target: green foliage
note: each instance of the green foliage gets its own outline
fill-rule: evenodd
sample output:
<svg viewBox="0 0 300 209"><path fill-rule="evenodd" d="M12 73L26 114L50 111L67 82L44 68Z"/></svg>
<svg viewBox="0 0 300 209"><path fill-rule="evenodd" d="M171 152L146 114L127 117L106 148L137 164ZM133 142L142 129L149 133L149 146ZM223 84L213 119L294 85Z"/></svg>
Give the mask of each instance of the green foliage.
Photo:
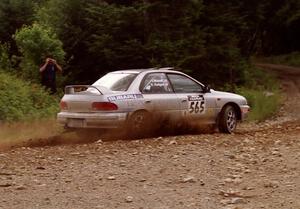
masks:
<svg viewBox="0 0 300 209"><path fill-rule="evenodd" d="M276 64L280 64L287 65L291 66L300 67L300 52L292 52L292 53L281 55L273 56L264 58L260 61Z"/></svg>
<svg viewBox="0 0 300 209"><path fill-rule="evenodd" d="M131 60L138 65L143 65L147 63L146 57L147 53L146 49L142 42L144 38L143 25L143 17L142 19L143 10L139 8L121 6L123 7L118 7L111 5L104 4L102 5L90 5L87 9L88 14L86 18L88 25L93 25L93 28L90 32L85 41L87 46L89 55L100 61L98 62L110 69L116 68L117 67L128 66L131 64L127 61ZM117 62L119 66L115 66Z"/></svg>
<svg viewBox="0 0 300 209"><path fill-rule="evenodd" d="M281 104L281 102L280 95L278 91L270 92L267 91L262 88L258 89L250 89L243 87L239 88L237 92L242 95L246 97L251 108L251 110L249 116L249 120L260 121L262 121L273 116L278 110Z"/></svg>
<svg viewBox="0 0 300 209"><path fill-rule="evenodd" d="M0 107L1 105L0 114L0 121L10 121L31 120L35 119L40 118L52 117L58 110L58 100L57 100L51 96L38 85L28 83L21 80L14 76L4 73L0 73L0 81L1 79L0 88Z"/></svg>
<svg viewBox="0 0 300 209"><path fill-rule="evenodd" d="M48 0L37 12L37 17L39 24L52 29L57 34L59 39L63 42L63 47L66 53L67 65L64 66L64 73L68 78L70 83L81 83L79 82L90 83L100 76L100 74L92 74L91 71L95 71L95 69L99 68L99 61L96 65L95 58L88 53L88 48L86 45L86 40L90 34L94 29L94 25L88 25L86 21L87 16L86 14L89 3L98 2L97 4L103 4L101 1L93 0L84 1L80 0ZM100 66L103 66L102 62Z"/></svg>
<svg viewBox="0 0 300 209"><path fill-rule="evenodd" d="M20 28L24 25L30 24L33 20L35 11L34 12L35 5L35 1L31 0L1 0L0 3L0 42L5 43L3 42L8 43L11 45L13 41L12 36L15 32L16 30Z"/></svg>
<svg viewBox="0 0 300 209"><path fill-rule="evenodd" d="M192 54L200 54L203 50L204 36L197 26L196 21L202 12L202 1L189 0L184 2L179 0L169 2L163 1L127 1L127 3L116 1L102 2L90 0L89 1L73 0L62 1L56 0L50 0L39 10L38 15L39 23L53 28L63 42L66 53L68 64L65 68L71 80L90 82L108 71L127 68L142 68L156 66L177 66L179 61Z"/></svg>
<svg viewBox="0 0 300 209"><path fill-rule="evenodd" d="M39 73L38 72L39 66L43 63L45 58L49 55L51 55L60 62L62 62L64 58L65 53L62 47L62 42L57 38L55 33L49 28L47 28L38 24L34 24L31 26L26 26L15 33L15 39L20 51L24 55L21 63L21 67L23 72L24 77L33 80L38 81L38 77Z"/></svg>
<svg viewBox="0 0 300 209"><path fill-rule="evenodd" d="M0 45L0 71L9 71L11 68L11 64L8 53L8 47L5 45Z"/></svg>
<svg viewBox="0 0 300 209"><path fill-rule="evenodd" d="M60 83L91 83L97 78L109 71L130 68L143 68L157 66L171 66L178 67L202 81L216 87L223 87L232 90L238 86L245 85L250 91L249 95L255 94L252 90L265 89L272 92L277 88L272 79L267 79L263 73L249 65L249 57L254 54L265 56L297 52L286 56L275 56L271 61L299 66L300 34L300 0L260 0L246 1L230 0L226 1L212 0L174 0L170 1L158 0L64 0L1 0L0 5L0 67L2 71L16 72L32 82L39 83L39 76L38 69L43 62L44 56L51 54L63 65L66 81L58 79Z"/></svg>
<svg viewBox="0 0 300 209"><path fill-rule="evenodd" d="M266 15L266 24L264 37L262 39L264 47L262 48L264 54L279 54L286 53L299 50L300 46L300 42L299 38L300 34L300 0L277 1L279 0L265 1L268 2L266 9L268 12ZM270 17L269 20L267 17Z"/></svg>
<svg viewBox="0 0 300 209"><path fill-rule="evenodd" d="M248 66L246 60L241 57L238 50L233 48L224 48L216 46L214 47L212 46L208 49L207 49L205 54L197 56L192 56L188 57L179 64L180 68L187 73L202 81L203 83L212 85L214 87L222 87L227 84L232 85L240 85L246 82L245 73ZM226 78L226 81L223 79Z"/></svg>
<svg viewBox="0 0 300 209"><path fill-rule="evenodd" d="M244 86L235 88L236 92L246 97L251 108L249 116L249 120L262 121L274 115L278 110L282 102L280 95L279 84L274 75L265 73L266 72L256 68L254 66L248 65L245 72L247 79Z"/></svg>
<svg viewBox="0 0 300 209"><path fill-rule="evenodd" d="M90 0L86 1L78 0L49 0L38 10L36 18L40 24L52 28L64 44L64 48L66 52L67 63L65 70L70 82L77 82L89 83L106 72L117 69L162 66L179 66L184 70L190 72L197 78L216 86L223 86L227 84L221 78L225 77L230 78L230 85L239 85L247 80L245 70L247 60L249 55L256 52L272 52L276 53L281 50L289 50L290 46L298 46L298 38L288 39L284 32L289 31L289 37L296 37L299 31L296 26L299 25L299 3L295 0L290 0L283 2L275 0L269 1L265 0L261 1L255 0L251 2L231 0L221 3L216 0L207 1L197 0L152 1L148 0L129 1L109 0L104 1ZM289 15L288 11L293 11L293 15Z"/></svg>
<svg viewBox="0 0 300 209"><path fill-rule="evenodd" d="M267 91L275 92L278 91L279 87L279 83L277 79L276 80L276 75L269 72L267 73L264 71L251 65L247 65L248 67L245 71L245 76L247 79L244 84L243 86L244 86L251 89L263 89Z"/></svg>
<svg viewBox="0 0 300 209"><path fill-rule="evenodd" d="M91 0L86 1L78 0L63 0L65 1L57 0L50 0L43 4L37 12L36 16L39 24L48 28L50 28L58 35L59 39L63 41L65 50L69 53L76 53L77 48L79 43L80 45L83 40L88 33L86 24L85 19L86 10L89 2L94 2Z"/></svg>
<svg viewBox="0 0 300 209"><path fill-rule="evenodd" d="M124 68L133 68L159 66L179 66L192 73L199 79L205 79L205 82L221 86L226 84L218 82L223 76L230 77L230 82L239 84L245 81L245 72L241 67L253 53L276 54L300 50L300 26L300 2L296 0L279 1L275 0L261 0L245 1L230 0L221 3L217 0L204 1L200 0L174 0L170 1L130 0L123 1L117 0L64 0L3 0L0 4L0 42L7 43L10 47L8 52L9 58L20 53L15 48L11 35L18 29L25 25L31 25L34 19L43 30L54 32L62 42L67 61L64 68L70 82L90 82L108 71ZM44 47L42 43L31 34L29 38L35 42L29 44L28 49L36 50L36 54L32 57L24 54L26 62L22 62L21 68L32 68L41 62L36 60ZM41 48L33 47L36 41L36 45L41 44ZM39 28L34 24L32 28Z"/></svg>
<svg viewBox="0 0 300 209"><path fill-rule="evenodd" d="M203 5L202 1L191 1L193 0L185 1L176 0L174 1L157 1L148 4L144 11L143 26L145 32L144 36L145 40L145 45L149 51L151 60L151 64L163 66L177 66L189 56L197 56L203 54L205 51L204 45L205 41L205 32L199 29L199 25L197 22L203 14Z"/></svg>

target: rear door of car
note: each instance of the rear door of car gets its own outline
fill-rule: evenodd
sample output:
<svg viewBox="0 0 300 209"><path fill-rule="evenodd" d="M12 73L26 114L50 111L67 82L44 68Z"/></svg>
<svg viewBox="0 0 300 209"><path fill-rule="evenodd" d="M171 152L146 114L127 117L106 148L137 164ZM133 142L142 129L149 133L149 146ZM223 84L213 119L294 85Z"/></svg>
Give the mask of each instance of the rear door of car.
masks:
<svg viewBox="0 0 300 209"><path fill-rule="evenodd" d="M177 95L175 94L165 73L159 72L155 72L146 74L140 85L140 90L143 95L145 104L145 108L153 112L159 113L163 113L163 115L167 115L174 119L178 118L181 108Z"/></svg>
<svg viewBox="0 0 300 209"><path fill-rule="evenodd" d="M202 85L190 78L182 74L172 73L168 73L167 76L171 83L173 89L179 99L181 111L181 116L189 120L201 120L205 122L215 121L215 115L213 112L215 104L214 100L210 95L210 93L205 93Z"/></svg>

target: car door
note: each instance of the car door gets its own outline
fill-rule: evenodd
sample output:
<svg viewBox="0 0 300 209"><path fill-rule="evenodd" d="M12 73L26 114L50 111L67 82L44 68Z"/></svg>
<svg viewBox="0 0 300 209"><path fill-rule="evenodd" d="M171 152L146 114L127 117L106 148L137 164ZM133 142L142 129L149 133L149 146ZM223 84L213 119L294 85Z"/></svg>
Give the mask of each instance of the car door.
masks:
<svg viewBox="0 0 300 209"><path fill-rule="evenodd" d="M169 81L164 73L159 72L151 73L146 74L142 82L141 83L140 90L143 95L144 100L146 109L152 111L150 112L162 113L165 115L169 116L174 119L178 116L181 109L178 99L171 86Z"/></svg>
<svg viewBox="0 0 300 209"><path fill-rule="evenodd" d="M181 111L181 116L189 120L201 120L205 123L213 123L215 120L214 107L215 109L215 103L213 99L210 95L210 93L204 93L204 87L194 80L182 74L168 73L167 75L171 83L173 89L179 99Z"/></svg>

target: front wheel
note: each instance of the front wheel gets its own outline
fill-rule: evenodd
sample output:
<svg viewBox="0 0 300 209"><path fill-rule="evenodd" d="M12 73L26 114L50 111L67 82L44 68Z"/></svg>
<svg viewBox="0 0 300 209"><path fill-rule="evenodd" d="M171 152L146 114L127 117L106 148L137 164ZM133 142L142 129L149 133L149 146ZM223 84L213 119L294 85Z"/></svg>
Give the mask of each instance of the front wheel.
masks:
<svg viewBox="0 0 300 209"><path fill-rule="evenodd" d="M218 125L219 127L220 132L225 133L231 133L236 129L237 123L237 115L236 111L234 107L230 105L224 107L220 114L219 123Z"/></svg>

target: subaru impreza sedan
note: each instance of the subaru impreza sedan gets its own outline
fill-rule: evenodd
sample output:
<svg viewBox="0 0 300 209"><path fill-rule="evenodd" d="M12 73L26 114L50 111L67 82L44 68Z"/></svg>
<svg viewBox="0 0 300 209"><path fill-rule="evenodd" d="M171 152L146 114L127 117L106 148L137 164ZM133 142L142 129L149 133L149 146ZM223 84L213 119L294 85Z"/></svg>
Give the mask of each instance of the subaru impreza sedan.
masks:
<svg viewBox="0 0 300 209"><path fill-rule="evenodd" d="M91 85L80 85L66 86L65 93L60 103L60 111L57 116L58 121L66 127L74 130L109 129L116 129L120 128L125 129L134 136L141 136L152 131L156 127L161 126L170 121L174 124L182 124L183 122L196 123L213 126L218 128L220 132L227 133L232 133L236 128L238 121L242 121L250 110L246 99L242 96L236 94L218 91L211 89L195 79L183 73L172 68L152 68L150 69L136 69L111 72L101 78ZM158 115L165 120L155 120Z"/></svg>

